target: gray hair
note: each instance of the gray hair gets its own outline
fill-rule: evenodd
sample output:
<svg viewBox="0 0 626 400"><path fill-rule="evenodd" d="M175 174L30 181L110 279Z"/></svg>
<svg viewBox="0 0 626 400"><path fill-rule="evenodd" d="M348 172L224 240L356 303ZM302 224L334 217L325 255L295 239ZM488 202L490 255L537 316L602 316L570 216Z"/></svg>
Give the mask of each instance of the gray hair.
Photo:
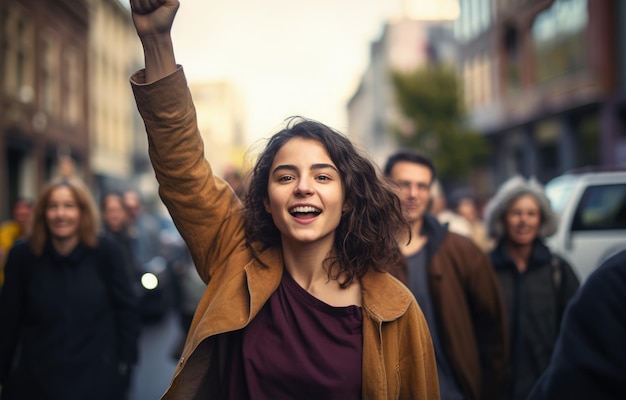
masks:
<svg viewBox="0 0 626 400"><path fill-rule="evenodd" d="M541 224L538 235L542 239L552 235L556 232L558 224L558 218L551 208L550 202L545 193L543 186L533 177L526 179L521 176L517 175L510 178L501 185L494 196L490 200L486 206L485 211L485 223L488 233L492 238L499 239L504 236L506 231L504 225L503 218L509 206L518 198L523 195L530 195L535 198L539 205L541 214Z"/></svg>

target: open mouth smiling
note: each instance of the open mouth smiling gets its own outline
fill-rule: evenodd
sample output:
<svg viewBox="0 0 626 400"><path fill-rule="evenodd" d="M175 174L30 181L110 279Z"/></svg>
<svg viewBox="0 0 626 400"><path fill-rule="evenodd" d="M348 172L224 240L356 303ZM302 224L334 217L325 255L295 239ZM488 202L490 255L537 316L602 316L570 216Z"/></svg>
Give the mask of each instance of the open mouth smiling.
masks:
<svg viewBox="0 0 626 400"><path fill-rule="evenodd" d="M290 209L289 212L292 216L299 217L307 217L307 216L311 217L319 215L322 211L320 209L310 206L297 206Z"/></svg>

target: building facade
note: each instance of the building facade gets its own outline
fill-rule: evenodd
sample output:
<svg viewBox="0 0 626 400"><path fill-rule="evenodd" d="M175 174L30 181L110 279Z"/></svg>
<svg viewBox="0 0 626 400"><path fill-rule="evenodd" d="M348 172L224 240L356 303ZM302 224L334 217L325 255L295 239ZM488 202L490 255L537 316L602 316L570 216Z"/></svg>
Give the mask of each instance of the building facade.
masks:
<svg viewBox="0 0 626 400"><path fill-rule="evenodd" d="M0 5L0 187L0 219L10 218L10 205L19 197L36 198L43 185L58 174L76 174L87 182L97 196L103 190L133 185L138 176L153 176L147 157L147 140L134 103L128 79L132 72L140 68L142 63L141 47L133 26L129 9L119 0L4 0Z"/></svg>
<svg viewBox="0 0 626 400"><path fill-rule="evenodd" d="M89 33L89 104L90 158L95 191L122 190L128 186L138 187L137 181L153 179L154 174L148 160L145 130L138 114L129 82L130 75L144 66L141 45L135 31L127 1L125 7L120 0L89 0L91 19Z"/></svg>
<svg viewBox="0 0 626 400"><path fill-rule="evenodd" d="M0 218L9 218L11 205L17 197L35 198L41 186L52 177L59 173L60 165L70 160L75 172L87 180L90 176L88 127L89 123L87 103L89 98L87 72L89 14L87 4L83 1L57 0L4 0L0 5L0 186Z"/></svg>
<svg viewBox="0 0 626 400"><path fill-rule="evenodd" d="M623 61L624 35L623 19L626 7L623 1L606 0L459 0L460 15L454 27L458 43L459 71L464 80L466 105L472 125L487 137L493 148L491 167L493 188L512 175L536 176L542 182L571 169L591 166L610 167L626 165L626 140Z"/></svg>
<svg viewBox="0 0 626 400"><path fill-rule="evenodd" d="M223 80L214 81L194 81L189 83L189 87L194 100L198 121L198 126L203 138L205 149L205 157L210 160L216 175L223 177L225 172L232 169L242 172L244 168L244 157L248 143L245 126L245 110L242 99L233 83Z"/></svg>
<svg viewBox="0 0 626 400"><path fill-rule="evenodd" d="M454 46L451 21L442 21L418 20L405 17L386 23L381 37L371 43L369 64L361 79L358 88L347 103L348 125L347 134L375 160L380 166L385 160L397 147L397 142L391 129L403 124L403 119L396 104L391 75L391 71L410 72L427 63L444 59L452 62L454 58Z"/></svg>

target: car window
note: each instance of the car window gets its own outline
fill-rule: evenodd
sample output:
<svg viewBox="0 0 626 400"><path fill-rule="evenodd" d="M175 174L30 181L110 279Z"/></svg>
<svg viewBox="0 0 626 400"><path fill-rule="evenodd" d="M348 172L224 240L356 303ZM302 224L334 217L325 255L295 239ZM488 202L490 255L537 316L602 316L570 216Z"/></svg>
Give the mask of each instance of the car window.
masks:
<svg viewBox="0 0 626 400"><path fill-rule="evenodd" d="M577 231L626 229L626 184L615 184L611 185L605 185L591 186L586 189L577 208L573 222L572 230Z"/></svg>
<svg viewBox="0 0 626 400"><path fill-rule="evenodd" d="M558 177L552 180L545 185L545 192L551 204L553 211L558 214L562 212L570 197L570 195L576 183L576 179L568 176L561 176L563 177Z"/></svg>

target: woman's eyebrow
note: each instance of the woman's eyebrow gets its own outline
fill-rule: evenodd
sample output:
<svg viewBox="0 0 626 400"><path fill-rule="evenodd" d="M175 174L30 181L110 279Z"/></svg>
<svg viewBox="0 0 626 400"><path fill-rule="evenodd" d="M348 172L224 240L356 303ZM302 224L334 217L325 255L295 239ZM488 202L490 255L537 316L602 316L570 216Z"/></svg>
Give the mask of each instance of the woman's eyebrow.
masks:
<svg viewBox="0 0 626 400"><path fill-rule="evenodd" d="M334 165L325 163L320 163L318 164L313 164L310 169L312 170L325 169L332 169L337 172L338 172L337 168ZM278 171L282 170L297 171L297 169L295 165L287 164L282 164L277 166L276 166L272 172L272 174L277 172Z"/></svg>

